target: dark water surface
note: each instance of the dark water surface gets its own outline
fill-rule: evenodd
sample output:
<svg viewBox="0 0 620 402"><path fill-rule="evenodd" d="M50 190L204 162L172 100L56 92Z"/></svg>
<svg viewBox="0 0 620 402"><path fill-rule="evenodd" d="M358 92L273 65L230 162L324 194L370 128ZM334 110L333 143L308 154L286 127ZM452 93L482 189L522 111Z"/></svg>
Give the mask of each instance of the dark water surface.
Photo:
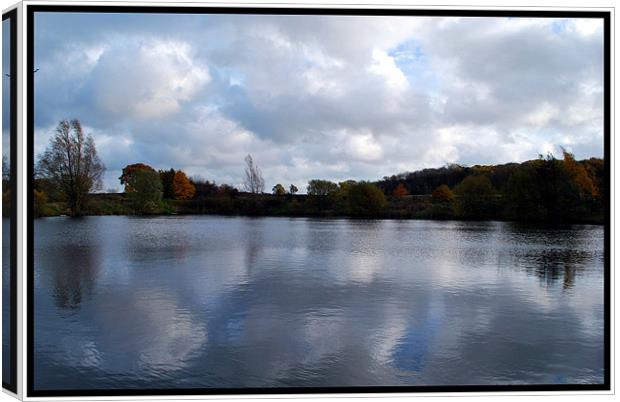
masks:
<svg viewBox="0 0 620 402"><path fill-rule="evenodd" d="M10 355L11 335L10 321L11 315L11 283L10 268L11 270L10 257L11 246L10 237L10 219L3 217L2 220L2 376L4 383L13 384Z"/></svg>
<svg viewBox="0 0 620 402"><path fill-rule="evenodd" d="M64 389L411 385L602 383L604 374L603 323L603 227L597 226L538 227L496 222L374 221L194 216L145 218L129 217L48 218L35 220L35 390Z"/></svg>

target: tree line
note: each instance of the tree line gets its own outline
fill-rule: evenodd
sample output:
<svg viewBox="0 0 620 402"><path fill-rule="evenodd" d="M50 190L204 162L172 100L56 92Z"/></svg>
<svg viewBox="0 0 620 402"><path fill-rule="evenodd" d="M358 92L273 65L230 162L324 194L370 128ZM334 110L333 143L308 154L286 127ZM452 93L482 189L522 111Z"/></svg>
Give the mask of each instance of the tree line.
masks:
<svg viewBox="0 0 620 402"><path fill-rule="evenodd" d="M94 214L136 214L201 213L300 216L341 216L395 218L460 219L496 219L529 221L602 222L604 211L603 201L606 194L604 164L602 159L594 158L578 162L568 151L563 151L563 159L557 159L551 154L526 162L497 165L478 165L469 167L452 164L436 169L427 169L390 176L376 182L347 180L342 182L314 179L307 183L307 194L299 194L296 184L285 185L278 183L266 195L264 175L250 154L246 156L242 192L229 184L218 184L198 176L190 177L182 170L174 169L157 170L144 163L129 164L122 171L119 181L125 188L122 194L93 193L101 187L101 180L105 167L97 154L93 138L84 134L78 120L60 122L46 150L39 158L35 171L35 214L44 216L67 213L74 216Z"/></svg>
<svg viewBox="0 0 620 402"><path fill-rule="evenodd" d="M602 220L604 211L603 201L606 195L605 165L603 159L597 158L577 161L571 153L562 149L563 159L557 159L551 153L526 162L485 166L479 165L468 167L453 164L437 169L428 169L386 177L376 183L385 193L421 195L432 193L435 203L444 204L444 208L436 207L438 214L469 219L500 219L530 221L563 221Z"/></svg>
<svg viewBox="0 0 620 402"><path fill-rule="evenodd" d="M6 217L10 216L11 208L11 191L10 180L11 176L10 167L7 158L4 154L2 157L2 216Z"/></svg>

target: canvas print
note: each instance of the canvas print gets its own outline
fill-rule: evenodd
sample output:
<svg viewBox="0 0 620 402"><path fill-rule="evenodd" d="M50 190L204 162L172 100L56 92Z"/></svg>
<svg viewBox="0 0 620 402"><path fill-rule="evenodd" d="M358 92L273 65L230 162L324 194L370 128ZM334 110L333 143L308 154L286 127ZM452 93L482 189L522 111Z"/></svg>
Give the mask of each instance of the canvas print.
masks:
<svg viewBox="0 0 620 402"><path fill-rule="evenodd" d="M2 26L2 168L2 379L3 387L11 390L15 389L15 358L14 354L15 342L12 325L14 319L12 309L14 285L14 264L12 250L15 246L13 243L14 226L12 207L14 192L11 167L11 140L15 133L12 124L13 113L12 106L12 85L14 80L12 76L14 72L11 68L12 24L14 20L14 14L8 13L3 15Z"/></svg>
<svg viewBox="0 0 620 402"><path fill-rule="evenodd" d="M113 390L271 390L382 387L413 390L417 387L602 385L605 381L605 234L607 187L604 121L604 19L590 16L479 16L369 15L218 13L83 12L58 10L34 12L33 293L33 391L75 391L95 394Z"/></svg>

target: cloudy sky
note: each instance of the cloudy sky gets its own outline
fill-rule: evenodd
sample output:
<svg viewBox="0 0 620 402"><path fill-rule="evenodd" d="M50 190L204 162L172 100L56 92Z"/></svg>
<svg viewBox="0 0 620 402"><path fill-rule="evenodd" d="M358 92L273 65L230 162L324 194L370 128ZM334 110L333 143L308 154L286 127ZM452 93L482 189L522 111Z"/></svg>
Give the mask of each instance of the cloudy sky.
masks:
<svg viewBox="0 0 620 402"><path fill-rule="evenodd" d="M244 156L250 152L264 173L267 191L277 183L297 185L303 192L309 178L378 180L382 176L450 163L485 164L528 160L550 151L559 154L560 145L573 152L578 159L603 155L603 59L602 20L493 18L374 17L37 13L35 17L35 63L37 68L35 94L35 153L43 152L59 120L77 118L94 137L100 155L107 167L103 189L119 188L120 170L129 163L144 162L158 169L173 167L218 182L242 186Z"/></svg>
<svg viewBox="0 0 620 402"><path fill-rule="evenodd" d="M10 166L10 80L5 74L10 73L10 19L2 21L2 102L2 156L7 158L7 162Z"/></svg>

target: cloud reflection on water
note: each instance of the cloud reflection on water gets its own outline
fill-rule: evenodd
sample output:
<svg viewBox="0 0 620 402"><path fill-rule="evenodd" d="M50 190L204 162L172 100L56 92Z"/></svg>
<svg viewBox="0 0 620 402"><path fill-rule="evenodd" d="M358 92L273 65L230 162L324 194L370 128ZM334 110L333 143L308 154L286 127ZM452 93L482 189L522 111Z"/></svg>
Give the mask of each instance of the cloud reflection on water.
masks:
<svg viewBox="0 0 620 402"><path fill-rule="evenodd" d="M37 387L145 387L161 386L210 387L441 384L477 384L602 381L602 268L598 257L602 244L595 240L602 232L596 227L575 228L581 237L554 239L553 252L542 246L552 231L512 227L508 224L402 221L362 221L297 219L197 217L157 218L142 221L118 216L77 221L37 220L37 259ZM96 257L82 259L91 266L90 289L75 281L64 281L69 292L89 292L78 298L69 316L69 306L53 299L55 278L70 264L76 240ZM69 223L79 233L97 228L97 237L82 236L79 240L68 238L53 247L47 240ZM118 228L152 234L117 245ZM568 280L566 268L546 277L548 270L533 268L538 263L573 267ZM164 231L152 254L135 252L154 248L151 239L158 230ZM103 218L117 223L98 225ZM571 281L570 293L565 291L566 280Z"/></svg>

